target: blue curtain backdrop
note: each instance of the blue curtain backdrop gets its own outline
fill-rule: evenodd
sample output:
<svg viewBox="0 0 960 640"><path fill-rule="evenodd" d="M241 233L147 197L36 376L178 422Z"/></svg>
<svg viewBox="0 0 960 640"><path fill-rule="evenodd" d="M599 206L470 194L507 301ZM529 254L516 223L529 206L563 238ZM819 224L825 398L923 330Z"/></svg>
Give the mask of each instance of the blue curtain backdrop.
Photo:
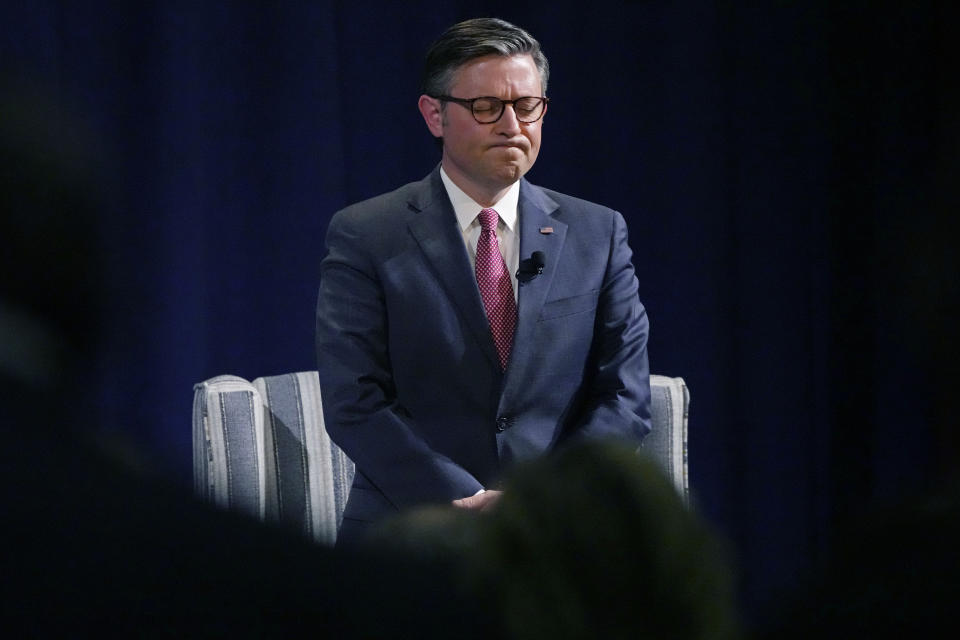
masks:
<svg viewBox="0 0 960 640"><path fill-rule="evenodd" d="M957 344L950 324L956 309L955 260L939 225L956 204L957 101L949 62L958 47L947 35L946 3L732 3L645 1L614 3L473 2L421 3L365 2L4 2L0 59L4 74L47 91L97 132L111 192L99 228L106 247L101 359L89 371L99 393L99 423L132 434L177 483L190 478L190 406L193 383L224 372L250 377L316 368L313 346L315 293L326 225L337 208L421 178L439 157L416 109L420 63L428 44L447 26L468 16L497 15L525 27L539 38L553 66L543 147L531 181L617 208L628 219L641 293L652 322L650 355L653 372L685 377L693 393L689 455L698 508L734 544L748 610L758 617L828 545L833 525L863 505L928 490L949 478L956 458L945 399Z"/></svg>

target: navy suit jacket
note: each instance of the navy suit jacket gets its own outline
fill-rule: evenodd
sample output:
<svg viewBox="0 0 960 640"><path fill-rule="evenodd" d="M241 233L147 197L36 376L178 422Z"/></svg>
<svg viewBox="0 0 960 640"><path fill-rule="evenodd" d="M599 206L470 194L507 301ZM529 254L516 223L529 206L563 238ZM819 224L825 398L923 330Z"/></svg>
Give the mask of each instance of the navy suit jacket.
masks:
<svg viewBox="0 0 960 640"><path fill-rule="evenodd" d="M331 220L327 235L328 254L322 262L317 317L317 352L325 423L330 436L356 463L357 473L346 508L341 537L353 536L367 523L416 504L451 501L495 484L507 464L542 454L572 439L614 436L639 441L650 429L650 399L647 351L648 322L641 304L623 217L615 211L520 181L519 209L520 259L542 250L546 260L542 274L518 286L518 315L512 351L506 371L502 371L458 223L437 168L425 179L341 210Z"/></svg>

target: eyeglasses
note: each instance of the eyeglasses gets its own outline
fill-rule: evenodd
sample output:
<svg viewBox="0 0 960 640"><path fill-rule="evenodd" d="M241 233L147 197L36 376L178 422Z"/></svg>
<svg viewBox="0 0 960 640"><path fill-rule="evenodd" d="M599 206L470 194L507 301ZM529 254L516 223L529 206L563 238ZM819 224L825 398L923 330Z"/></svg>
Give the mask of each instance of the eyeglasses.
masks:
<svg viewBox="0 0 960 640"><path fill-rule="evenodd" d="M534 123L542 117L549 99L545 97L523 97L512 100L505 100L495 97L478 97L470 99L466 99L443 95L431 96L438 100L456 103L470 110L477 123L484 124L496 123L502 116L507 104L512 105L517 118L521 123Z"/></svg>

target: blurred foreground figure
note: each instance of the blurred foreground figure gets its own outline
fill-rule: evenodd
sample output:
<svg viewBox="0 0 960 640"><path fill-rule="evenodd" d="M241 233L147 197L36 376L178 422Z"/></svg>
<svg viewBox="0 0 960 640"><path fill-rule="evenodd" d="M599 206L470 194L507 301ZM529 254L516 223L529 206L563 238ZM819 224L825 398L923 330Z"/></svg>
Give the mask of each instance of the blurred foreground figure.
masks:
<svg viewBox="0 0 960 640"><path fill-rule="evenodd" d="M960 591L960 503L955 492L951 495L918 498L911 502L875 509L861 516L840 531L828 562L819 570L777 625L765 631L762 638L784 640L830 637L845 638L954 638L958 634L955 625L957 595Z"/></svg>
<svg viewBox="0 0 960 640"><path fill-rule="evenodd" d="M438 637L440 628L456 637L490 637L483 625L471 622L474 603L461 598L447 575L396 557L376 558L331 552L285 532L197 503L186 491L125 462L97 437L93 367L97 352L102 287L96 229L98 206L95 160L79 131L53 102L26 91L6 91L0 85L0 197L2 204L0 271L0 507L2 515L0 615L8 637L82 637L102 633L124 637L280 637L302 631L344 637Z"/></svg>
<svg viewBox="0 0 960 640"><path fill-rule="evenodd" d="M654 462L636 455L632 448L610 443L590 443L519 467L507 482L500 502L485 514L426 507L383 524L369 540L370 544L459 567L457 572L478 598L483 598L510 638L632 638L721 639L738 637L738 624L733 605L733 580L723 547L700 520L686 508Z"/></svg>

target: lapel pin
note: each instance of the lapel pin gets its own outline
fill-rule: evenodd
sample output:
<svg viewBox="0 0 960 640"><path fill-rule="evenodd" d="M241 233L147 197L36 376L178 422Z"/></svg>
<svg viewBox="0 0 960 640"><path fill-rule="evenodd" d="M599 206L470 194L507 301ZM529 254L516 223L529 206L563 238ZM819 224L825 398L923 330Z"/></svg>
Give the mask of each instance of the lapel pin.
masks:
<svg viewBox="0 0 960 640"><path fill-rule="evenodd" d="M553 227L548 226L546 227L540 227L539 230L540 233L545 235L550 234L552 234L554 230Z"/></svg>

